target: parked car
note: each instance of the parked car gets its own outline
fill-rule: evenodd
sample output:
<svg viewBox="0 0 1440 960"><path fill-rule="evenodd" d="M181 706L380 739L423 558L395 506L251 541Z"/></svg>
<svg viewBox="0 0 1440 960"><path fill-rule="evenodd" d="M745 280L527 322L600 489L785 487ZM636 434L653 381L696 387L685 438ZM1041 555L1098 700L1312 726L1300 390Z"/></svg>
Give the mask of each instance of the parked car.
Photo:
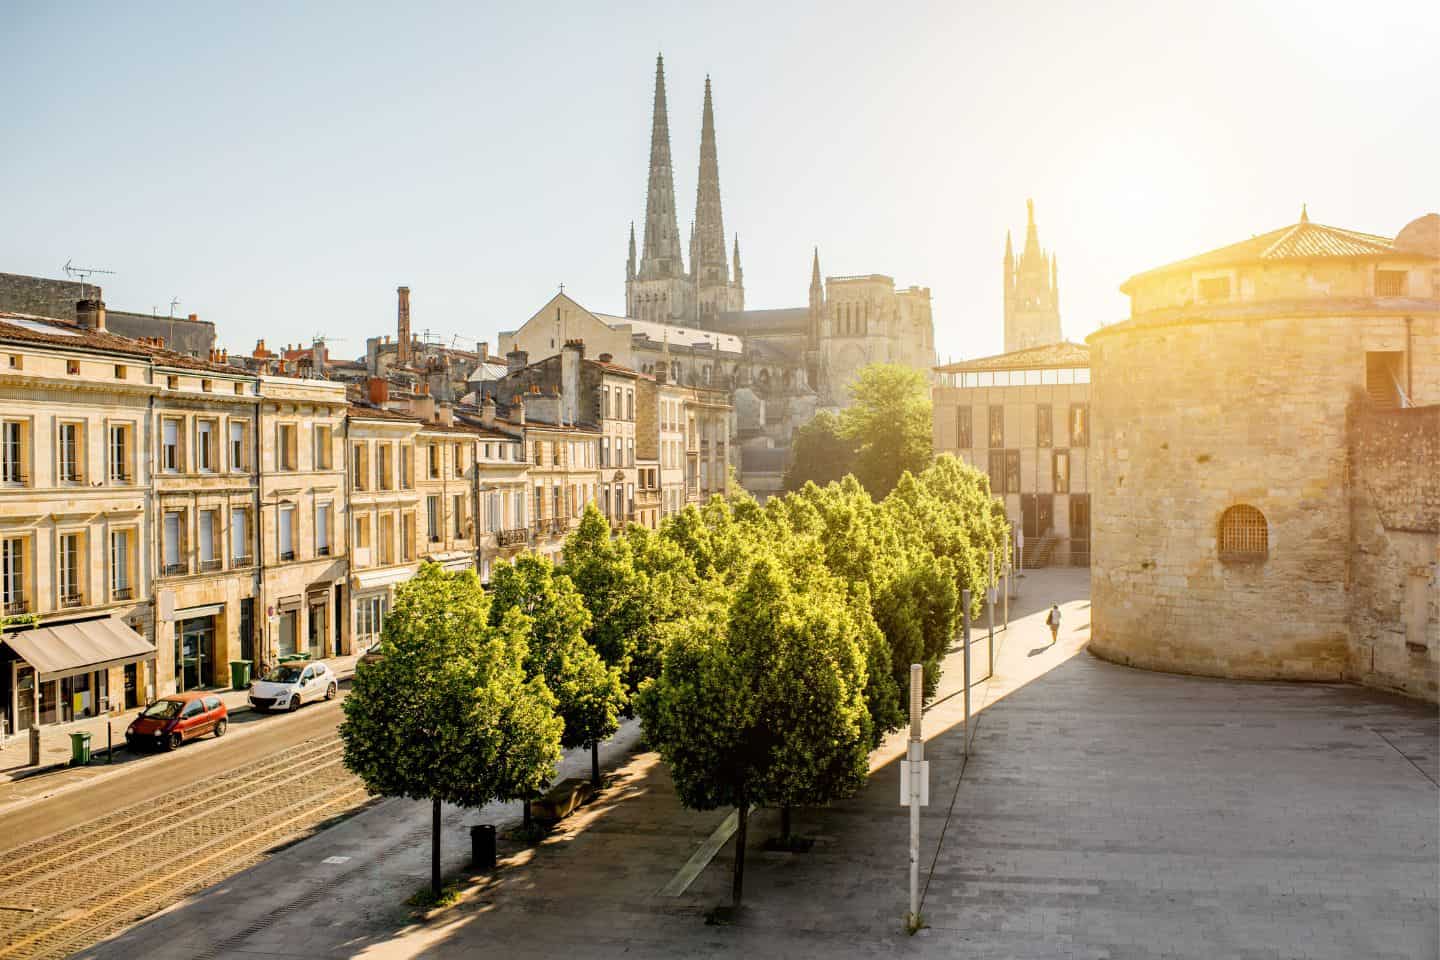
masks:
<svg viewBox="0 0 1440 960"><path fill-rule="evenodd" d="M281 664L273 669L260 680L252 684L249 693L249 702L255 710L263 712L273 709L294 711L304 703L320 699L332 699L338 693L338 680L326 663L297 661Z"/></svg>
<svg viewBox="0 0 1440 960"><path fill-rule="evenodd" d="M157 746L167 750L173 750L184 742L212 732L217 738L224 735L228 727L228 711L218 695L199 693L179 693L162 698L148 705L128 727L125 734L127 743L132 749L144 746Z"/></svg>

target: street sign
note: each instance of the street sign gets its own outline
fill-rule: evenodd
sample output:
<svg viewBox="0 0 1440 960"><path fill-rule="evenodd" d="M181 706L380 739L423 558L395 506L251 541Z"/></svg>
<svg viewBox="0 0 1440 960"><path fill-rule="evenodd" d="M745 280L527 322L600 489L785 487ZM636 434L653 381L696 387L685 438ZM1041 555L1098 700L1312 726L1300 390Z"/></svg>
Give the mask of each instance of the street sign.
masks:
<svg viewBox="0 0 1440 960"><path fill-rule="evenodd" d="M901 806L910 806L910 799L912 792L911 778L912 774L912 766L909 760L901 760ZM925 807L929 805L929 761L920 761L918 765L919 771L919 806Z"/></svg>

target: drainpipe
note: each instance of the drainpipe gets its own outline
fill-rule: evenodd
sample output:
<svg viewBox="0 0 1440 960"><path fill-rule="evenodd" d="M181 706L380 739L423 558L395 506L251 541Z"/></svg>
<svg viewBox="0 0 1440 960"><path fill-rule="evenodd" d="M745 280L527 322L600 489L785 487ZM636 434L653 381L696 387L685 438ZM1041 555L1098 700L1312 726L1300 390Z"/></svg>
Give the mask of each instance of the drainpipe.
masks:
<svg viewBox="0 0 1440 960"><path fill-rule="evenodd" d="M1406 376L1406 393L1407 403L1413 403L1412 362L1412 337L1413 317L1407 316L1405 320L1406 336L1405 346Z"/></svg>
<svg viewBox="0 0 1440 960"><path fill-rule="evenodd" d="M261 663L267 662L270 637L270 620L267 610L264 574L265 570L265 552L263 546L263 508L262 469L263 397L259 395L261 390L261 383L258 376L255 383L257 396L254 406L254 426L252 440L253 455L252 468L255 487L253 515L255 519L253 542L255 569L254 577L255 617L261 622L258 648L255 652L257 675ZM252 622L252 631L258 625Z"/></svg>

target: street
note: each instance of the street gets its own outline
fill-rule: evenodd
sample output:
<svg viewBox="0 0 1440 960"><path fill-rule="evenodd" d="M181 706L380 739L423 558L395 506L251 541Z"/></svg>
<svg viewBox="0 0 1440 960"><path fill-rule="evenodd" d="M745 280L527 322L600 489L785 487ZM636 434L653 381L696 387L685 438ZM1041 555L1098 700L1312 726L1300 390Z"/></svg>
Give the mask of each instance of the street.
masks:
<svg viewBox="0 0 1440 960"><path fill-rule="evenodd" d="M6 810L0 852L5 877L0 893L0 958L64 957L132 923L259 860L264 854L365 803L368 796L358 780L343 768L336 728L341 715L338 701L310 705L293 715L262 717L248 713L223 740L210 738L186 744L174 753L133 759L112 774L85 781L77 787Z"/></svg>

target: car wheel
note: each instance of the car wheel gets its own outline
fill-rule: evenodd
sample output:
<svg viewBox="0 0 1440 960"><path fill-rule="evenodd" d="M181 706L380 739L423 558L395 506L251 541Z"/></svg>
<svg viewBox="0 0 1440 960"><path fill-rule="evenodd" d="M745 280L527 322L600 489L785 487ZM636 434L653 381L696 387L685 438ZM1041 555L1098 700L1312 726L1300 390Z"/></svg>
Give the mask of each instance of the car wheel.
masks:
<svg viewBox="0 0 1440 960"><path fill-rule="evenodd" d="M215 737L218 738L222 737L226 733L228 726L228 718L221 718L217 723L214 732Z"/></svg>
<svg viewBox="0 0 1440 960"><path fill-rule="evenodd" d="M178 731L170 735L165 744L166 750L173 750L179 747L183 741L183 737Z"/></svg>
<svg viewBox="0 0 1440 960"><path fill-rule="evenodd" d="M300 695L298 693L293 694L288 704L288 712L295 712L301 704Z"/></svg>
<svg viewBox="0 0 1440 960"><path fill-rule="evenodd" d="M326 700L332 700L337 694L337 685L332 682L327 689L325 697Z"/></svg>

